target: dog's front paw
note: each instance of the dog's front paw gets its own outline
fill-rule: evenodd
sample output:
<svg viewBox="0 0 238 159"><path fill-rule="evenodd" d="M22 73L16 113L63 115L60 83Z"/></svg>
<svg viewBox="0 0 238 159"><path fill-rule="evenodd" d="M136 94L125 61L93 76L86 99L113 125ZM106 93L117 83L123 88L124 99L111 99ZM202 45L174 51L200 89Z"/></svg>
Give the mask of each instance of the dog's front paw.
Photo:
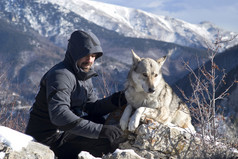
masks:
<svg viewBox="0 0 238 159"><path fill-rule="evenodd" d="M120 124L121 128L123 131L126 130L126 129L128 125L128 121L126 121L121 118L120 120Z"/></svg>
<svg viewBox="0 0 238 159"><path fill-rule="evenodd" d="M127 105L127 106L124 111L122 115L120 120L120 124L121 128L123 131L127 129L128 123L132 110L132 109L131 105Z"/></svg>
<svg viewBox="0 0 238 159"><path fill-rule="evenodd" d="M132 115L132 119L131 117L129 124L128 125L128 130L132 132L134 132L139 125L140 121L140 118L139 121L136 117L135 119Z"/></svg>

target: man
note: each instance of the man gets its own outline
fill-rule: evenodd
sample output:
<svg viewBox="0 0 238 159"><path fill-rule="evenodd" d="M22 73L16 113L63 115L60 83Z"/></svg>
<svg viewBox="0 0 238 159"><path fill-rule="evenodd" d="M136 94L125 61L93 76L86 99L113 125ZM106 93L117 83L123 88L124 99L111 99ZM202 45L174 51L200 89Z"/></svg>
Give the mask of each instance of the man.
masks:
<svg viewBox="0 0 238 159"><path fill-rule="evenodd" d="M64 60L53 67L42 77L40 84L40 88L30 112L30 118L26 130L26 134L33 136L35 140L49 146L54 152L59 159L63 158L72 159L77 158L78 153L81 151L87 151L96 157L100 157L104 154L114 151L114 150L111 146L112 141L122 135L122 131L117 126L109 125L104 125L104 120L103 116L113 111L119 107L126 104L124 93L118 92L106 98L99 100L93 89L91 78L96 75L92 67L95 60L102 56L103 52L98 39L92 32L76 31L71 34Z"/></svg>

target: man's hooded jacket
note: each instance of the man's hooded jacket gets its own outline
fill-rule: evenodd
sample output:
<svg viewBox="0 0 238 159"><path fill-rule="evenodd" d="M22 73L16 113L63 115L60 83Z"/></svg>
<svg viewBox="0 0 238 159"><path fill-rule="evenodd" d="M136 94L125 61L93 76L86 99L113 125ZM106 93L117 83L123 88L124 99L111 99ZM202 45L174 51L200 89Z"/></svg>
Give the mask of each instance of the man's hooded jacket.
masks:
<svg viewBox="0 0 238 159"><path fill-rule="evenodd" d="M110 97L99 100L94 91L91 79L91 77L96 76L96 74L92 68L89 72L85 72L77 67L77 60L89 54L97 53L96 59L100 57L103 53L98 39L92 32L76 31L71 35L64 60L53 67L42 77L40 84L40 89L35 99L35 101L31 109L29 121L26 129L26 133L34 137L37 141L45 144L49 144L55 141L60 137L59 133L62 132L67 131L73 134L85 137L96 139L98 138L103 125L94 123L94 122L81 118L81 116L74 113L74 110L79 110L79 112L85 112L90 116L99 117L107 114L117 108L117 106L111 103L111 95Z"/></svg>

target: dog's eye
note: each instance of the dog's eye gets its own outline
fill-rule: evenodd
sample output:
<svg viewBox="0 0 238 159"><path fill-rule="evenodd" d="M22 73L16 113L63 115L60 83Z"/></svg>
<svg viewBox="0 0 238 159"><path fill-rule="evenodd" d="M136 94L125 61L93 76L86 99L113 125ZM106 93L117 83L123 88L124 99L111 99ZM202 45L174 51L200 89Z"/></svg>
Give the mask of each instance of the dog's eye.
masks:
<svg viewBox="0 0 238 159"><path fill-rule="evenodd" d="M155 74L155 77L159 76L157 75L159 74Z"/></svg>
<svg viewBox="0 0 238 159"><path fill-rule="evenodd" d="M144 78L145 77L147 77L149 76L145 73L143 73Z"/></svg>

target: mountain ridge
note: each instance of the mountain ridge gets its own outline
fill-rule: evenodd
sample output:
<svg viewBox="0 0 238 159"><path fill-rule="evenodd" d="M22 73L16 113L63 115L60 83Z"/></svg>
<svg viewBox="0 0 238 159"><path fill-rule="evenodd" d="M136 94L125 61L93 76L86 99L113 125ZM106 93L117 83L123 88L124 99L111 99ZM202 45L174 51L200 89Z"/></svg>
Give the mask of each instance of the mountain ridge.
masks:
<svg viewBox="0 0 238 159"><path fill-rule="evenodd" d="M49 38L56 37L55 42L65 47L63 44L66 42L61 40L67 36L70 30L83 18L89 22L97 25L109 30L114 31L127 37L142 38L151 39L168 42L175 43L180 45L198 48L207 48L207 44L210 44L216 40L218 32L223 39L229 39L233 37L238 33L226 31L210 23L191 24L179 19L171 18L173 17L155 15L138 9L128 8L100 2L84 0L38 0L33 2L22 0L17 0L13 1L1 2L2 10L8 11L7 16L12 16L12 20L27 23L42 35ZM238 38L228 44L224 43L222 47L226 49L233 46L238 43ZM50 19L57 25L53 25L49 20L51 12L58 12L59 14L55 16L56 20ZM73 19L67 19L67 17L73 14L75 14ZM32 11L31 6L37 8ZM41 11L39 12L40 7ZM75 18L80 17L82 18Z"/></svg>
<svg viewBox="0 0 238 159"><path fill-rule="evenodd" d="M214 41L218 32L222 38L227 39L231 38L238 33L226 31L218 27L211 23L208 28L208 22L205 23L195 24L188 23L182 20L166 16L155 15L138 9L124 7L95 1L77 0L71 1L73 0L64 1L66 0L48 0L48 2L58 5L73 12L98 25L108 29L113 30L124 35L128 37L144 38L170 42L186 46L202 48L207 48L207 43ZM229 47L233 46L238 43L238 40L234 40L229 46L223 45L225 49Z"/></svg>

